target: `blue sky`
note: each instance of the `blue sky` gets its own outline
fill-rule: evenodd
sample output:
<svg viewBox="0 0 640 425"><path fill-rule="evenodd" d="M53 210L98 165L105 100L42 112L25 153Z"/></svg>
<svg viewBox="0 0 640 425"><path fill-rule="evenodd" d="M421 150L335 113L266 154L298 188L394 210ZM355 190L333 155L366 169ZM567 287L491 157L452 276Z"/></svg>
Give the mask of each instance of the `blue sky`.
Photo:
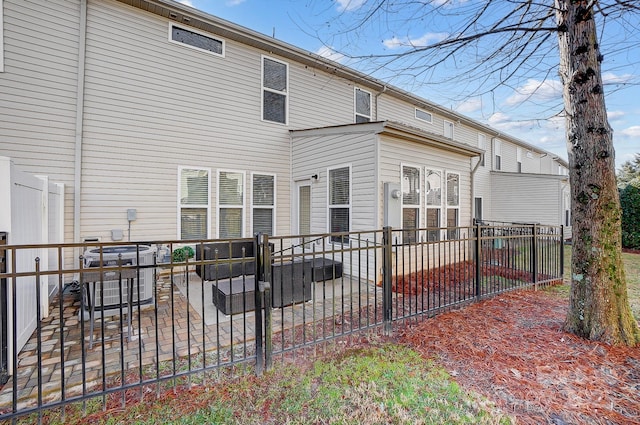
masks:
<svg viewBox="0 0 640 425"><path fill-rule="evenodd" d="M442 16L430 16L405 15L406 8L386 15L385 20L377 19L359 26L356 31L345 31L362 21L361 17L369 11L371 1L359 0L183 0L182 3L315 53L328 57L374 76L444 106L561 156L567 158L564 130L564 118L554 116L561 108L562 96L561 85L556 72L548 73L549 65L557 63L557 55L550 55L536 59L534 67L507 86L495 87L484 84L492 90L481 95L476 91L478 87L474 79L459 78L452 81L446 81L451 69L450 64L437 69L435 74L415 76L386 73L370 60L348 58L337 52L344 52L352 56L364 56L372 54L391 54L402 52L408 44L422 45L439 41L456 25L454 15L473 4L475 0L433 0L443 5L443 12L447 14L446 26L441 25ZM608 22L600 41L605 59L603 63L603 74L609 121L614 130L614 143L616 151L616 167L640 152L640 35L633 28L640 25L640 15L630 15L630 20L620 25L616 22Z"/></svg>

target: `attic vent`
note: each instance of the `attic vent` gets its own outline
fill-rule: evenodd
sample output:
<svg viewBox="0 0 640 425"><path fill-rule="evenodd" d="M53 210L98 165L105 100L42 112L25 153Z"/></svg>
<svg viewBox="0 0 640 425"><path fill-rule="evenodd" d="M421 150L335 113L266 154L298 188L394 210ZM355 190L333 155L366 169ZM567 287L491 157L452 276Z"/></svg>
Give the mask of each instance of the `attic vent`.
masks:
<svg viewBox="0 0 640 425"><path fill-rule="evenodd" d="M220 56L224 56L224 41L213 37L210 35L190 29L175 25L174 23L169 23L169 40L175 43L179 43L195 49Z"/></svg>

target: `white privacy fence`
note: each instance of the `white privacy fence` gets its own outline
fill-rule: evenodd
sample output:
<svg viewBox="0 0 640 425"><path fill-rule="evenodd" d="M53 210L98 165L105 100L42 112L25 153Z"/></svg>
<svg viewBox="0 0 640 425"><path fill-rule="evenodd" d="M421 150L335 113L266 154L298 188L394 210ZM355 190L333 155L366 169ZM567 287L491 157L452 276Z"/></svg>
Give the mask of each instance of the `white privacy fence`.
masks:
<svg viewBox="0 0 640 425"><path fill-rule="evenodd" d="M7 243L30 245L63 242L64 191L64 185L50 182L47 176L36 176L20 171L8 157L0 157L0 234L4 235ZM31 276L19 277L15 289L12 282L0 282L6 289L0 302L0 313L6 314L7 321L0 326L0 339L4 348L12 352L14 343L19 351L28 340L36 327L37 308L39 308L41 317L46 317L49 311L48 296L41 297L41 306L36 305L36 297L35 278ZM40 257L41 270L58 269L57 251L53 249L34 248L18 255L14 259L8 254L4 261L18 272L32 270L34 257ZM40 290L42 294L50 294L50 288L57 288L57 282L50 282L45 278L41 283ZM10 355L0 367L12 368ZM15 326L18 338L8 338ZM15 302L7 301L15 298Z"/></svg>

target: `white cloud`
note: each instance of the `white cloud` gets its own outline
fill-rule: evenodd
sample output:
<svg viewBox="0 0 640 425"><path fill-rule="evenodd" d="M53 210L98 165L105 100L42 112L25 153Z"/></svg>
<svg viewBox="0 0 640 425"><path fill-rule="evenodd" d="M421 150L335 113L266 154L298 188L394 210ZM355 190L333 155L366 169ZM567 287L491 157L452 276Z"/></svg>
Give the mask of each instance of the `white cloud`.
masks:
<svg viewBox="0 0 640 425"><path fill-rule="evenodd" d="M420 37L413 39L408 37L400 38L395 36L390 39L384 40L383 43L386 47L390 49L394 49L404 47L422 47L430 45L430 44L439 42L447 38L450 35L447 33L428 33Z"/></svg>
<svg viewBox="0 0 640 425"><path fill-rule="evenodd" d="M482 107L482 100L479 96L478 98L469 99L459 104L456 108L457 112L465 114L469 114L477 111L481 111Z"/></svg>
<svg viewBox="0 0 640 425"><path fill-rule="evenodd" d="M632 137L640 137L640 126L632 126L627 128L620 131L619 133L625 136Z"/></svg>
<svg viewBox="0 0 640 425"><path fill-rule="evenodd" d="M529 79L525 85L515 89L515 92L505 100L505 104L511 106L517 105L527 100L547 101L551 100L558 99L562 96L562 83L558 80L549 80L541 81L533 79Z"/></svg>
<svg viewBox="0 0 640 425"><path fill-rule="evenodd" d="M179 0L179 3L183 4L190 7L194 7L192 0Z"/></svg>
<svg viewBox="0 0 640 425"><path fill-rule="evenodd" d="M607 115L609 120L614 120L619 119L625 116L627 114L623 111L607 111Z"/></svg>
<svg viewBox="0 0 640 425"><path fill-rule="evenodd" d="M345 56L338 52L337 52L330 47L324 46L320 47L316 52L318 55L333 61L341 63L345 58Z"/></svg>
<svg viewBox="0 0 640 425"><path fill-rule="evenodd" d="M336 3L338 3L338 10L341 11L350 11L359 9L366 1L367 0L336 0Z"/></svg>
<svg viewBox="0 0 640 425"><path fill-rule="evenodd" d="M617 75L611 72L606 72L602 74L603 83L606 84L615 84L626 83L630 81L634 78L634 76L630 74Z"/></svg>

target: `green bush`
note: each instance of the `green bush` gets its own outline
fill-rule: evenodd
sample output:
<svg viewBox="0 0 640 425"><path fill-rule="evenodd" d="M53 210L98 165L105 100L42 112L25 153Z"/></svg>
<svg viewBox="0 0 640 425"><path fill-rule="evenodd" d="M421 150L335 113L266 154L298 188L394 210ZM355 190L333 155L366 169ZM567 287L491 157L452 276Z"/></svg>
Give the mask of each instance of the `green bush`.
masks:
<svg viewBox="0 0 640 425"><path fill-rule="evenodd" d="M640 178L635 178L620 190L620 199L622 211L622 244L624 248L640 249Z"/></svg>
<svg viewBox="0 0 640 425"><path fill-rule="evenodd" d="M193 257L195 253L193 249L194 248L188 247L190 246L186 246L184 247L178 248L173 251L172 256L174 262L182 262L186 261L187 258L193 258Z"/></svg>

